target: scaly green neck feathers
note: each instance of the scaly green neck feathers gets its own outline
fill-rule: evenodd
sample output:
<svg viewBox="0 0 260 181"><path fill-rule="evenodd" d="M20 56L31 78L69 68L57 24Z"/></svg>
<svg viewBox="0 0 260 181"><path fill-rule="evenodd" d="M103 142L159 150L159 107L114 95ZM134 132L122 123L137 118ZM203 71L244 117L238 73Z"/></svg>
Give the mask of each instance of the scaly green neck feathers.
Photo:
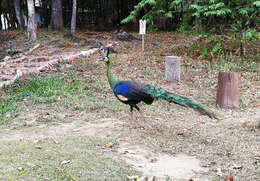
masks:
<svg viewBox="0 0 260 181"><path fill-rule="evenodd" d="M109 63L111 62L107 63L107 75L110 86L114 91L115 84L116 85L119 81L120 83L120 81L114 78L111 68L111 63Z"/></svg>

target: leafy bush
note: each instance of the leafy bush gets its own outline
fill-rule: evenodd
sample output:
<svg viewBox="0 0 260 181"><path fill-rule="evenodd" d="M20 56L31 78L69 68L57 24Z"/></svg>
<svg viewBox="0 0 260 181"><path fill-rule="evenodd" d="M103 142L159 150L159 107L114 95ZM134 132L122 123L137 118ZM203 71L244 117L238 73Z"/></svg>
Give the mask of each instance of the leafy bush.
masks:
<svg viewBox="0 0 260 181"><path fill-rule="evenodd" d="M208 27L214 27L222 31L226 26L230 28L231 24L234 29L240 30L244 29L246 25L257 21L259 12L260 2L255 0L240 1L230 0L232 1L214 0L205 1L199 0L192 1L184 0L170 0L172 1L164 0L157 1L153 0L141 0L135 7L134 5L134 10L126 18L121 21L122 24L128 23L138 17L140 12L143 10L146 12L141 18L146 20L149 25L152 21L158 19L159 17L163 17L167 19L179 19L181 26L187 28L187 24L196 28L201 28L201 26ZM187 18L192 17L194 18Z"/></svg>

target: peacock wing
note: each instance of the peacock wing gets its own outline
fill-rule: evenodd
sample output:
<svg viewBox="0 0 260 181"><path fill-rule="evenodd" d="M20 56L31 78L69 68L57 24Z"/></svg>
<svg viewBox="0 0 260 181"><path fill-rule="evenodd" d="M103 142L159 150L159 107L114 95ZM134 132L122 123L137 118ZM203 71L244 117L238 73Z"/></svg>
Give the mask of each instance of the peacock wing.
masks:
<svg viewBox="0 0 260 181"><path fill-rule="evenodd" d="M137 82L131 81L122 81L116 85L114 89L114 92L117 97L122 101L124 102L128 101L130 102L132 101L137 103L141 101L143 101L147 104L151 104L153 102L153 98L147 93L147 90L143 84Z"/></svg>

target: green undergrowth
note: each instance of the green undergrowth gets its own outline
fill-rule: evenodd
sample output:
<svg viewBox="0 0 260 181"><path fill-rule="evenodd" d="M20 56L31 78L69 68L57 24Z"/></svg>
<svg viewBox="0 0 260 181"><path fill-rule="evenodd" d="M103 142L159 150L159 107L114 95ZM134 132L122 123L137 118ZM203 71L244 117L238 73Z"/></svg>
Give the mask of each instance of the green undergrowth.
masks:
<svg viewBox="0 0 260 181"><path fill-rule="evenodd" d="M137 174L137 172L129 167L121 159L115 159L116 155L112 153L117 149L118 144L115 138L105 139L89 137L66 137L61 140L57 139L43 139L32 142L31 140L7 141L1 141L0 143L5 146L0 147L0 180L16 181L17 180L98 180L122 180L122 178L126 178L126 175L130 175Z"/></svg>
<svg viewBox="0 0 260 181"><path fill-rule="evenodd" d="M222 35L218 35L208 34L202 36L197 40L188 46L179 46L174 50L179 57L185 55L192 58L195 62L197 61L202 62L202 61L211 66L211 69L221 71L241 71L254 72L258 71L258 67L260 62L260 55L258 50L259 48L259 33L255 32L252 36L248 37L245 42L245 55L241 56L241 42L244 42L241 39L240 34L235 32L231 33L227 33Z"/></svg>
<svg viewBox="0 0 260 181"><path fill-rule="evenodd" d="M229 57L222 61L207 62L203 63L202 66L205 70L213 70L227 72L255 72L259 71L259 69L260 63L257 63L253 61L246 61L238 60L234 57ZM196 62L195 63L196 65Z"/></svg>
<svg viewBox="0 0 260 181"><path fill-rule="evenodd" d="M69 72L65 74L61 73L47 76L48 77L41 77L31 76L28 81L20 80L16 80L13 85L6 86L1 90L0 105L0 124L6 123L15 118L17 113L21 110L24 102L27 102L27 104L43 104L45 103L50 104L59 102L62 106L73 109L73 106L75 101L72 96L85 94L89 95L93 94L93 89L87 85L83 84L81 78L75 73ZM72 98L73 100L69 100Z"/></svg>
<svg viewBox="0 0 260 181"><path fill-rule="evenodd" d="M31 113L35 109L40 109L48 111L48 109L54 109L59 112L61 111L65 114L67 111L79 111L94 112L101 109L114 113L121 108L115 99L108 99L107 96L113 96L111 91L107 83L107 79L103 77L101 78L97 76L85 76L79 69L85 68L91 66L87 64L83 65L79 63L74 65L69 69L65 69L57 73L48 74L45 76L32 76L27 79L29 80L17 80L11 85L6 86L0 90L0 124L10 123L10 122L18 117L20 113L23 114L24 110L29 109ZM36 120L40 122L47 123L53 121L53 119L57 119L55 115L54 116L42 117ZM25 117L21 115L22 120Z"/></svg>

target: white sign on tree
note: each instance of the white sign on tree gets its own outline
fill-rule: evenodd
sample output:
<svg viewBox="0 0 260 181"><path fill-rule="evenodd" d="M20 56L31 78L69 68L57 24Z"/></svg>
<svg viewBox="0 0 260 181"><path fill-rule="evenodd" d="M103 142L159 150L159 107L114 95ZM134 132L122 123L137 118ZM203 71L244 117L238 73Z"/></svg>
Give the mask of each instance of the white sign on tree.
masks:
<svg viewBox="0 0 260 181"><path fill-rule="evenodd" d="M144 36L146 33L146 20L139 20L139 34L142 35L142 51L144 51Z"/></svg>

